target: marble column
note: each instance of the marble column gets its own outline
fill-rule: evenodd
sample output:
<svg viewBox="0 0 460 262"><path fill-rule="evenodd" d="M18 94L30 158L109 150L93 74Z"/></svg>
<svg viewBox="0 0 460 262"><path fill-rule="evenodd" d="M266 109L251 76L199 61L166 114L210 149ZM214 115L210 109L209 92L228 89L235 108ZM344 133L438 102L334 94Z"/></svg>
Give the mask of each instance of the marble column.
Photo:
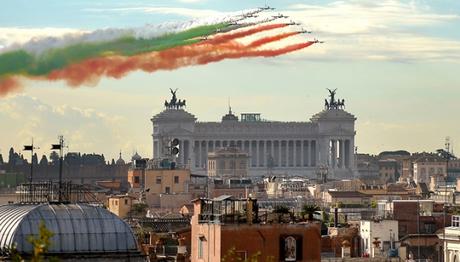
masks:
<svg viewBox="0 0 460 262"><path fill-rule="evenodd" d="M318 145L316 140L311 140L310 143L309 147L310 149L310 157L309 159L310 165L308 165L314 167L317 166L318 158L317 160L317 155L319 155Z"/></svg>
<svg viewBox="0 0 460 262"><path fill-rule="evenodd" d="M274 163L275 161L275 155L274 144L274 140L270 140L271 148L270 147L271 155L273 161ZM276 165L277 164L273 163L274 165L275 167Z"/></svg>
<svg viewBox="0 0 460 262"><path fill-rule="evenodd" d="M253 164L255 160L254 157L255 157L253 153L252 146L252 140L249 140L249 149L250 163L250 167L251 167L255 164Z"/></svg>
<svg viewBox="0 0 460 262"><path fill-rule="evenodd" d="M266 167L267 167L268 152L267 151L267 140L263 140L263 166Z"/></svg>
<svg viewBox="0 0 460 262"><path fill-rule="evenodd" d="M203 168L207 169L207 157L209 150L208 145L209 147L208 142L209 141L205 141L205 147L203 161Z"/></svg>
<svg viewBox="0 0 460 262"><path fill-rule="evenodd" d="M198 148L197 153L198 151L197 158L197 167L200 168L201 168L202 154L202 143L200 139L198 142Z"/></svg>
<svg viewBox="0 0 460 262"><path fill-rule="evenodd" d="M260 155L259 144L259 140L256 140L256 167L259 167L260 163Z"/></svg>
<svg viewBox="0 0 460 262"><path fill-rule="evenodd" d="M345 166L345 153L346 155L345 146L345 142L342 138L342 140L340 140L340 154L341 164L340 168L345 168L346 164Z"/></svg>
<svg viewBox="0 0 460 262"><path fill-rule="evenodd" d="M295 140L293 140L292 143L292 149L291 147L292 153L292 157L293 161L292 162L292 166L295 167L297 166L297 152L296 154L297 147L297 143L296 145L297 141Z"/></svg>

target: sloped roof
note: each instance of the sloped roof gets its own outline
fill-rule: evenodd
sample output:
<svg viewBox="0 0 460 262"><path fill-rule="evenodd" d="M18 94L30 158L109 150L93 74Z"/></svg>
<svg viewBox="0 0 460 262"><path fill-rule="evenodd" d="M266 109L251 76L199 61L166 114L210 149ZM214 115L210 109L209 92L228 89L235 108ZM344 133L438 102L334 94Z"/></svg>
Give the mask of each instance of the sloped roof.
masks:
<svg viewBox="0 0 460 262"><path fill-rule="evenodd" d="M337 198L345 197L348 198L361 198L368 197L368 195L357 191L328 191L328 192L332 197Z"/></svg>
<svg viewBox="0 0 460 262"><path fill-rule="evenodd" d="M18 251L22 253L31 253L33 249L32 245L27 241L28 235L38 235L40 222L43 221L47 229L54 234L51 240L50 253L69 253L73 254L80 253L121 253L137 252L137 243L133 233L129 225L112 213L105 209L98 207L85 204L47 204L31 205L16 204L0 206L0 250L9 249L14 243Z"/></svg>

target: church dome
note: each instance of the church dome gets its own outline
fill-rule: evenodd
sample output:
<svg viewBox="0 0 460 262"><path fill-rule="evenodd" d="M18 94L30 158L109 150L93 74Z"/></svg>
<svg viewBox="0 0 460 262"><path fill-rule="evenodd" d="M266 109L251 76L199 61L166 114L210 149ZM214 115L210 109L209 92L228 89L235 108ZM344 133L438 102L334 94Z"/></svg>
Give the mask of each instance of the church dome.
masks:
<svg viewBox="0 0 460 262"><path fill-rule="evenodd" d="M37 236L40 222L43 221L47 229L51 231L53 235L49 249L49 253L87 254L96 253L133 253L138 252L136 239L129 225L112 213L105 209L87 204L40 204L36 205L28 204L0 205L0 251L8 249L15 244L19 253L33 253L33 246L26 239L31 235Z"/></svg>
<svg viewBox="0 0 460 262"><path fill-rule="evenodd" d="M143 158L138 154L137 150L133 156L132 156L131 160L133 161L137 160L141 160Z"/></svg>
<svg viewBox="0 0 460 262"><path fill-rule="evenodd" d="M116 165L125 165L125 162L122 158L121 153L120 151L119 158L116 162Z"/></svg>

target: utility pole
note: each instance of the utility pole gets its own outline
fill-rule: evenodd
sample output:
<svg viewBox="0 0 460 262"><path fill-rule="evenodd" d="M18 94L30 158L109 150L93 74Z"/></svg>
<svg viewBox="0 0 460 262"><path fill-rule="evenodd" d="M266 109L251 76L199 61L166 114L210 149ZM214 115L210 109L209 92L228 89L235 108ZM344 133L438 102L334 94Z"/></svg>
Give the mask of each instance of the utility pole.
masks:
<svg viewBox="0 0 460 262"><path fill-rule="evenodd" d="M33 139L32 137L32 141L31 145L24 145L24 151L30 151L31 153L31 164L29 180L29 196L28 199L30 203L33 200L32 195L33 191L32 187L33 179L33 161L34 149L39 149L38 147L34 147Z"/></svg>
<svg viewBox="0 0 460 262"><path fill-rule="evenodd" d="M450 141L449 137L446 137L445 144L445 148L446 152L445 157L446 155L446 175L444 179L445 181L445 188L444 192L445 196L444 197L443 216L443 223L444 227L443 232L443 251L442 249L443 254L445 253L446 243L445 237L446 225L446 219L447 199L447 184L449 165L449 160L451 156L450 153ZM444 259L445 261L445 256Z"/></svg>
<svg viewBox="0 0 460 262"><path fill-rule="evenodd" d="M58 195L58 200L60 204L62 201L62 180L63 162L63 156L64 140L62 135L58 137L59 141L59 144L52 144L52 146L51 150L59 150L59 176Z"/></svg>

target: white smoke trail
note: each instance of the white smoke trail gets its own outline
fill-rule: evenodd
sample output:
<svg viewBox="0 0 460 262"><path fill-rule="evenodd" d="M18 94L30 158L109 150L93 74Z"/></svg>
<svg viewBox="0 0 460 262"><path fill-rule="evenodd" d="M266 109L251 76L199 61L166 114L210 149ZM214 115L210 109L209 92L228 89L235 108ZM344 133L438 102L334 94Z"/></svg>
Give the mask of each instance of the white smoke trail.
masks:
<svg viewBox="0 0 460 262"><path fill-rule="evenodd" d="M257 9L249 9L236 12L226 13L211 17L194 19L194 20L183 22L167 22L154 25L148 24L144 26L135 28L114 28L100 29L93 31L87 31L71 29L53 30L55 29L43 30L38 30L30 29L36 36L26 41L20 39L16 43L11 43L0 37L0 54L3 53L16 50L24 50L35 55L39 55L51 49L60 48L75 44L84 43L90 43L111 41L123 37L131 36L140 39L149 39L161 36L168 33L178 33L195 27L233 21L233 20L244 16L250 13L257 11ZM0 33L2 32L2 28L0 28Z"/></svg>

